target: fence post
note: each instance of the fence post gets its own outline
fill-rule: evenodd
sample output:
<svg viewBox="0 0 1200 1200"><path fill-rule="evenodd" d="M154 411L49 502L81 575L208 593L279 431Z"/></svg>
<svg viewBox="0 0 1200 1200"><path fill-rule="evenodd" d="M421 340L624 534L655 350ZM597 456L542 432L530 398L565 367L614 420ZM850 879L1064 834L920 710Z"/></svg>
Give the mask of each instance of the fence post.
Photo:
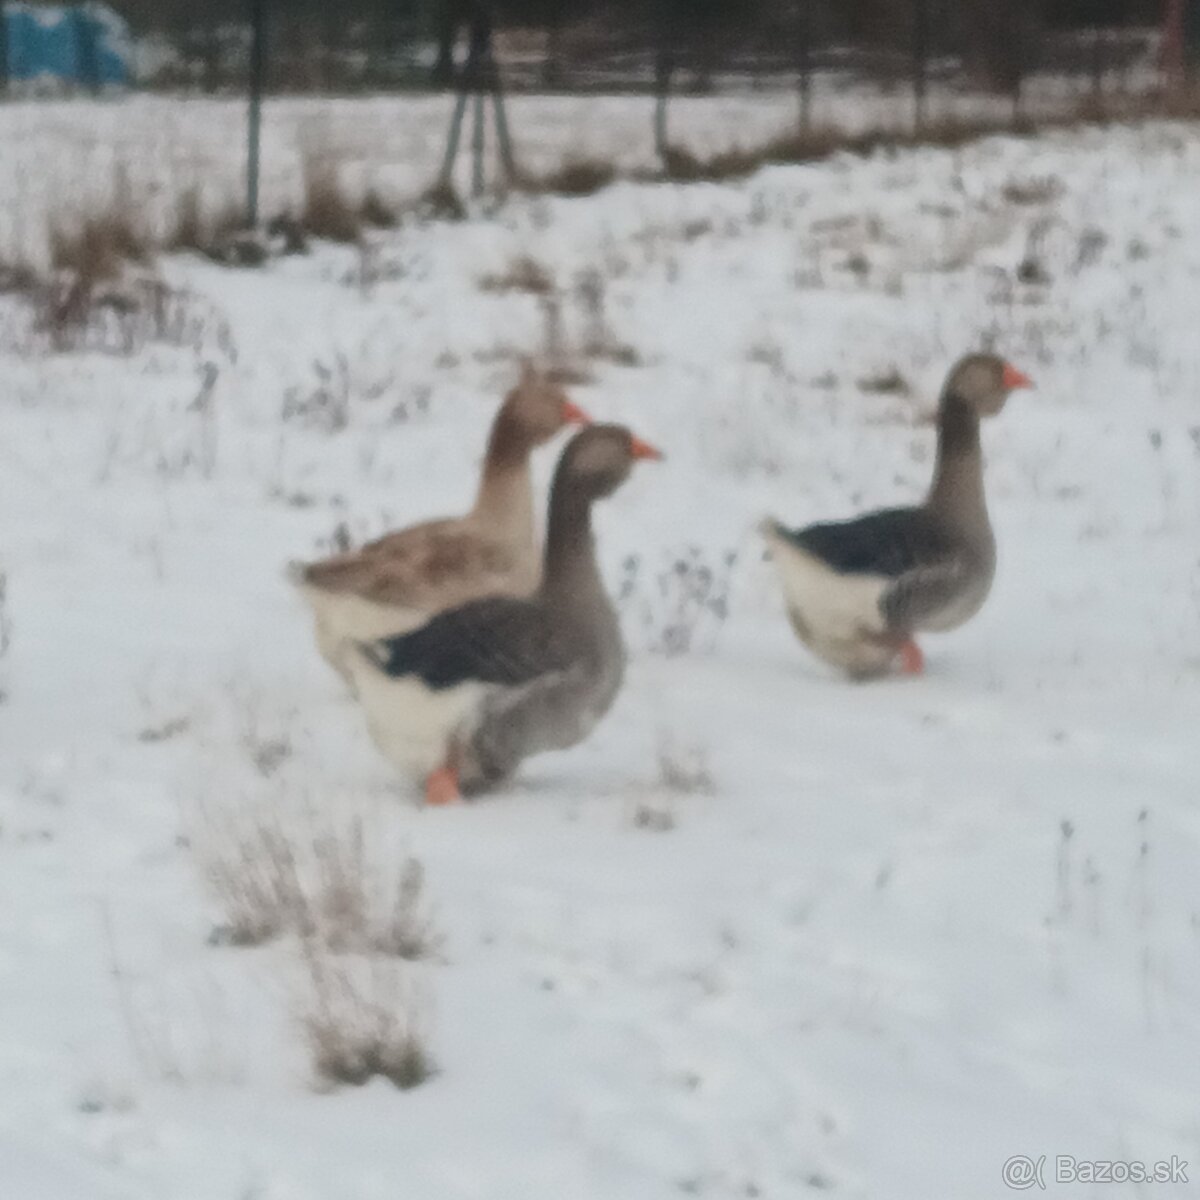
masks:
<svg viewBox="0 0 1200 1200"><path fill-rule="evenodd" d="M248 131L247 191L246 222L249 228L255 228L259 221L262 105L266 66L267 0L250 0L251 30Z"/></svg>
<svg viewBox="0 0 1200 1200"><path fill-rule="evenodd" d="M1029 14L1024 0L1020 0L1013 7L1011 70L1009 81L1011 92L1011 122L1015 131L1022 125L1024 82L1028 67L1027 59L1030 41Z"/></svg>
<svg viewBox="0 0 1200 1200"><path fill-rule="evenodd" d="M1104 101L1104 74L1108 61L1106 42L1108 38L1108 32L1101 25L1096 25L1092 30L1092 102L1096 105L1097 115L1103 107Z"/></svg>
<svg viewBox="0 0 1200 1200"><path fill-rule="evenodd" d="M811 128L812 90L811 31L804 0L794 0L793 7L795 26L795 50L799 107L799 124L801 136L806 136Z"/></svg>
<svg viewBox="0 0 1200 1200"><path fill-rule="evenodd" d="M670 151L667 116L671 77L673 69L670 52L664 43L660 42L656 52L656 74L655 78L656 98L654 120L655 149L660 161L665 167Z"/></svg>
<svg viewBox="0 0 1200 1200"><path fill-rule="evenodd" d="M0 0L0 100L7 95L9 80L9 48L7 14L7 7L4 0Z"/></svg>
<svg viewBox="0 0 1200 1200"><path fill-rule="evenodd" d="M913 21L913 42L912 47L913 63L914 113L915 130L919 134L926 126L927 106L929 39L928 0L914 0Z"/></svg>

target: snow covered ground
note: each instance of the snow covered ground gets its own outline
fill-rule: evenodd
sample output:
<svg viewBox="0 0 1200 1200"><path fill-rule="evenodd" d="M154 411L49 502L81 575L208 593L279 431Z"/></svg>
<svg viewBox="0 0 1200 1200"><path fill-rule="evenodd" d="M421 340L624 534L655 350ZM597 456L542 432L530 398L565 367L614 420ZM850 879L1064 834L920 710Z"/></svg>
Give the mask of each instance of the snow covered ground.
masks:
<svg viewBox="0 0 1200 1200"><path fill-rule="evenodd" d="M212 217L243 203L245 190L246 100L236 96L181 98L137 93L105 100L17 100L0 107L0 139L4 170L0 172L0 261L44 261L48 228L69 225L82 213L94 214L131 193L149 234L160 239L175 225L184 199L194 194ZM428 189L440 170L455 97L438 95L270 98L264 112L261 187L262 210L270 215L300 207L306 162L334 164L345 191L359 197L370 191L392 205L408 204ZM572 161L599 159L628 174L659 169L653 135L654 97L647 95L557 96L515 95L507 103L519 164L534 174L553 171ZM667 128L672 141L701 157L760 144L796 127L799 101L793 91L774 88L717 96L673 96ZM902 82L883 88L834 74L813 77L812 120L851 132L908 130L914 117L911 90ZM1006 120L1012 110L1008 98L934 84L928 102L929 118ZM1046 74L1029 78L1024 89L1025 112L1055 114L1088 92L1090 81ZM1155 69L1143 66L1105 78L1106 94L1151 92L1159 85ZM459 183L464 192L469 186L469 153L461 154ZM488 154L495 159L495 138L488 132Z"/></svg>
<svg viewBox="0 0 1200 1200"><path fill-rule="evenodd" d="M11 297L0 312L0 552L13 638L0 671L0 1195L18 1200L575 1200L1003 1197L1003 1162L1022 1153L1075 1159L1187 1159L1200 1179L1200 751L1200 200L1200 128L1165 124L765 171L738 186L619 186L588 200L528 199L457 225L409 225L360 251L331 248L244 274L180 257L161 266L188 319L114 348L50 354ZM586 746L532 762L503 795L451 811L423 811L377 756L338 681L318 658L283 564L325 548L343 521L354 539L466 504L495 401L551 327L592 379L574 394L597 418L621 420L667 449L599 514L604 566L626 612L632 669L616 708ZM931 469L933 399L953 358L990 344L1038 380L984 431L1001 570L988 607L963 631L927 642L928 677L857 686L830 675L793 641L752 527L766 510L796 523L920 495ZM206 839L257 821L292 829L360 820L379 874L421 862L439 953L397 971L438 1068L423 1086L316 1089L297 1009L304 973L295 937L242 948L212 934L229 918L204 883ZM563 290L557 323L540 297L495 286L526 255ZM1186 1186L1077 1185L1063 1196L1184 1195ZM714 611L695 613L708 567Z"/></svg>

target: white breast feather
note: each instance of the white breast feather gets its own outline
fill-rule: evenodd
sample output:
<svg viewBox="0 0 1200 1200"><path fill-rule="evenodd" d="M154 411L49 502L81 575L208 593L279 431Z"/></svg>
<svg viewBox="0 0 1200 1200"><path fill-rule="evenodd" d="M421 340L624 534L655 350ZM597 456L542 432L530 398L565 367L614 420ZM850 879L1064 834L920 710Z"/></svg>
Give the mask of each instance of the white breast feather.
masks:
<svg viewBox="0 0 1200 1200"><path fill-rule="evenodd" d="M392 678L364 660L357 650L346 657L357 694L364 711L372 737L380 751L403 773L420 780L445 763L450 744L456 737L465 736L473 729L491 686L475 681L444 689L432 689L417 677Z"/></svg>
<svg viewBox="0 0 1200 1200"><path fill-rule="evenodd" d="M316 637L319 650L329 663L344 674L350 673L346 660L353 654L352 643L373 641L411 631L429 619L429 615L415 609L384 606L350 593L329 592L318 588L301 586L300 591L313 610L316 623Z"/></svg>
<svg viewBox="0 0 1200 1200"><path fill-rule="evenodd" d="M865 633L882 634L887 627L879 603L891 580L883 576L844 574L838 573L817 557L783 539L773 538L771 543L787 603L811 631L815 640L835 643L855 640Z"/></svg>

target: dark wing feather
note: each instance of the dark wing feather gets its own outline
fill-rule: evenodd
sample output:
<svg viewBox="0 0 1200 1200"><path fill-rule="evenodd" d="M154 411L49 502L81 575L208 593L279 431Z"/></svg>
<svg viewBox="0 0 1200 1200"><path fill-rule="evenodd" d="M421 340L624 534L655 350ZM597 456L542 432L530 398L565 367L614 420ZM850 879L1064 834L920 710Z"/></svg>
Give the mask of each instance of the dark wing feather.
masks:
<svg viewBox="0 0 1200 1200"><path fill-rule="evenodd" d="M941 563L915 567L894 580L881 598L880 608L889 625L894 628L913 628L938 613L951 603L962 590L969 574L970 564L965 555L951 552Z"/></svg>
<svg viewBox="0 0 1200 1200"><path fill-rule="evenodd" d="M442 613L415 631L366 645L363 649L378 668L392 677L419 676L427 686L440 690L470 681L518 686L572 665L579 653L577 641L546 607L536 602L495 596Z"/></svg>
<svg viewBox="0 0 1200 1200"><path fill-rule="evenodd" d="M956 550L956 540L933 515L921 508L899 508L880 511L849 521L817 524L797 531L781 531L791 542L819 558L839 573L876 575L896 578L915 569L939 564Z"/></svg>

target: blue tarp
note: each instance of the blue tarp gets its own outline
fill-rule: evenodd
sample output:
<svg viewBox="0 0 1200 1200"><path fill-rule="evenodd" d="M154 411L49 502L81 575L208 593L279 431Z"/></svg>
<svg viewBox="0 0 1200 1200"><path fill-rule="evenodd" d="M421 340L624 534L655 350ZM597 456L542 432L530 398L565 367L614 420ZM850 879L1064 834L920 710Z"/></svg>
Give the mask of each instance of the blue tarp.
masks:
<svg viewBox="0 0 1200 1200"><path fill-rule="evenodd" d="M9 79L13 81L56 80L93 87L129 84L132 73L132 48L127 25L117 14L103 4L54 7L33 6L20 3L9 3L4 6Z"/></svg>

